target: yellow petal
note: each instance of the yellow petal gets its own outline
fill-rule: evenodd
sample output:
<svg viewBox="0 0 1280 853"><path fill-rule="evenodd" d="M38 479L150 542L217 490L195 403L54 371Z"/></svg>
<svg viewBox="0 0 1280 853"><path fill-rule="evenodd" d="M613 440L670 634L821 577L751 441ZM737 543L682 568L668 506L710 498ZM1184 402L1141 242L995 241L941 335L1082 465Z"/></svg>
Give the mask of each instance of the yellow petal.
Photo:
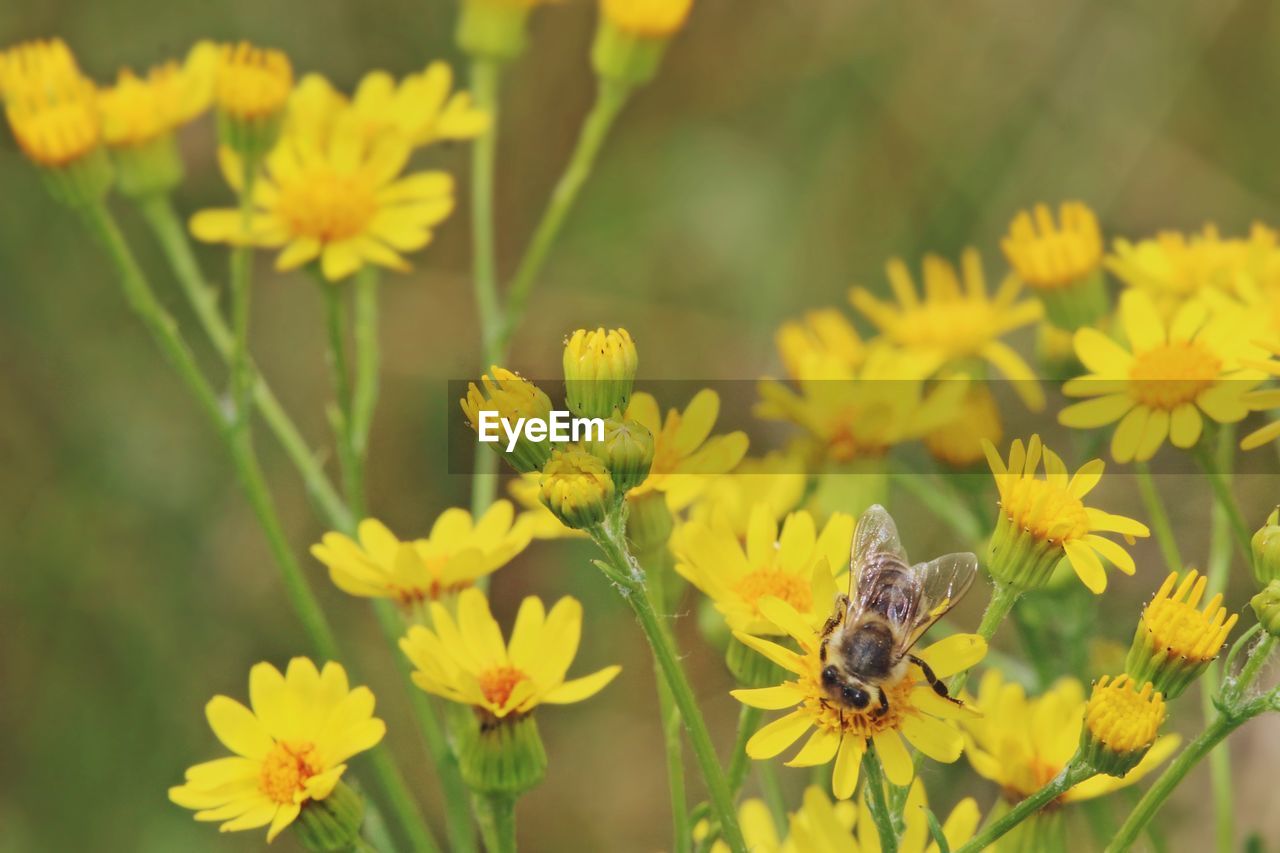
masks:
<svg viewBox="0 0 1280 853"><path fill-rule="evenodd" d="M566 681L546 694L541 701L553 704L566 704L582 701L596 694L615 678L621 670L621 666L613 665L602 669L590 675Z"/></svg>
<svg viewBox="0 0 1280 853"><path fill-rule="evenodd" d="M1093 550L1087 545L1078 541L1068 541L1063 545L1067 558L1076 574L1091 592L1099 594L1105 590L1107 583L1105 571Z"/></svg>
<svg viewBox="0 0 1280 853"><path fill-rule="evenodd" d="M206 716L215 735L231 751L246 758L261 759L272 749L274 742L261 723L246 706L228 697L219 695L213 698L206 706Z"/></svg>
<svg viewBox="0 0 1280 853"><path fill-rule="evenodd" d="M753 759L764 760L773 758L788 748L807 731L813 720L812 714L806 710L799 709L762 727L746 743L746 753Z"/></svg>
<svg viewBox="0 0 1280 853"><path fill-rule="evenodd" d="M901 726L902 734L914 747L934 761L949 763L956 761L959 757L963 748L964 739L960 732L946 723L923 716L908 715L903 718Z"/></svg>
<svg viewBox="0 0 1280 853"><path fill-rule="evenodd" d="M1152 411L1144 406L1137 406L1128 412L1121 421L1112 437L1111 450L1113 456L1117 462L1124 463L1132 461L1137 453L1145 431L1146 423Z"/></svg>
<svg viewBox="0 0 1280 853"><path fill-rule="evenodd" d="M1062 425L1076 429L1092 429L1112 423L1124 416L1135 404L1128 394L1111 394L1076 403L1064 408L1059 412L1058 419Z"/></svg>
<svg viewBox="0 0 1280 853"><path fill-rule="evenodd" d="M839 800L849 800L853 795L857 784L861 762L865 751L865 742L862 738L847 734L842 739L833 771L832 784L834 797Z"/></svg>
<svg viewBox="0 0 1280 853"><path fill-rule="evenodd" d="M835 758L841 741L841 735L825 728L820 728L815 730L803 747L786 765L792 767L809 767L827 764Z"/></svg>
<svg viewBox="0 0 1280 853"><path fill-rule="evenodd" d="M1105 377L1112 377L1125 374L1132 364L1133 356L1108 336L1094 328L1086 327L1078 330L1075 334L1073 340L1075 352L1080 361L1091 373Z"/></svg>
<svg viewBox="0 0 1280 853"><path fill-rule="evenodd" d="M945 678L958 672L971 668L985 657L987 650L987 643L980 634L953 634L938 641L918 652L918 656L928 664L938 678Z"/></svg>
<svg viewBox="0 0 1280 853"><path fill-rule="evenodd" d="M910 784L914 775L914 768L910 755L896 730L887 729L873 735L872 739L884 770L885 775L889 782L901 788Z"/></svg>
<svg viewBox="0 0 1280 853"><path fill-rule="evenodd" d="M762 688L744 688L730 691L731 695L739 701L750 707L766 710L780 710L791 707L804 701L806 693L788 684Z"/></svg>

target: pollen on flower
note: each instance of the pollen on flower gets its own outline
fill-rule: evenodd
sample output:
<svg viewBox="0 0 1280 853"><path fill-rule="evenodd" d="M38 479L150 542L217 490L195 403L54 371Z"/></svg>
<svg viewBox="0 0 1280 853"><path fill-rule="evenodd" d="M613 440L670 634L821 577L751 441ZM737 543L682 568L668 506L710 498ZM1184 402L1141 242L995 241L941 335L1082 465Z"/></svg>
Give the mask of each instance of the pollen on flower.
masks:
<svg viewBox="0 0 1280 853"><path fill-rule="evenodd" d="M260 791L269 799L278 804L289 804L298 801L298 794L304 791L306 781L321 770L315 756L315 746L310 743L294 744L282 741L276 743L263 761L259 778Z"/></svg>
<svg viewBox="0 0 1280 853"><path fill-rule="evenodd" d="M735 590L744 601L753 606L761 599L768 596L780 598L802 613L808 612L813 606L812 586L808 578L803 578L795 574L774 568L763 568L752 571L739 580Z"/></svg>
<svg viewBox="0 0 1280 853"><path fill-rule="evenodd" d="M880 708L877 696L867 708L860 711L847 708L833 701L821 680L821 663L816 654L808 657L811 665L808 672L799 679L799 687L805 693L804 707L814 716L814 727L835 733L852 735L861 738L869 738L880 732L899 729L904 718L917 713L911 699L912 690L917 686L917 681L910 673L892 685L882 685L889 706L888 711L878 716L874 712Z"/></svg>
<svg viewBox="0 0 1280 853"><path fill-rule="evenodd" d="M1007 516L1018 528L1029 531L1038 539L1063 542L1081 538L1090 532L1089 520L1082 501L1062 486L1047 480L1022 478L1015 481L1002 497L1000 504Z"/></svg>
<svg viewBox="0 0 1280 853"><path fill-rule="evenodd" d="M359 235L365 231L378 209L374 185L360 174L342 174L330 168L323 166L306 170L279 183L278 213L287 223L291 233L327 242L335 242Z"/></svg>
<svg viewBox="0 0 1280 853"><path fill-rule="evenodd" d="M500 708L506 705L513 691L517 685L528 678L524 672L517 668L508 665L486 670L476 675L482 693L487 701Z"/></svg>
<svg viewBox="0 0 1280 853"><path fill-rule="evenodd" d="M1095 740L1112 752L1123 754L1145 750L1154 740L1165 718L1166 711L1163 697L1149 681L1140 689L1135 689L1133 679L1123 675L1113 679L1104 675L1095 685L1085 713L1085 723L1089 733Z"/></svg>
<svg viewBox="0 0 1280 853"><path fill-rule="evenodd" d="M1226 608L1221 606L1224 597L1219 593L1209 600L1202 609L1196 609L1205 592L1207 578L1191 570L1179 585L1177 572L1170 574L1143 613L1142 622L1148 632L1155 647L1165 649L1171 654L1192 662L1206 662L1215 658L1238 618L1238 614L1227 615Z"/></svg>
<svg viewBox="0 0 1280 853"><path fill-rule="evenodd" d="M1137 354L1130 369L1130 387L1134 397L1142 403L1154 409L1172 410L1183 404L1194 402L1201 392L1212 386L1222 371L1223 362L1213 353L1194 340L1162 344Z"/></svg>

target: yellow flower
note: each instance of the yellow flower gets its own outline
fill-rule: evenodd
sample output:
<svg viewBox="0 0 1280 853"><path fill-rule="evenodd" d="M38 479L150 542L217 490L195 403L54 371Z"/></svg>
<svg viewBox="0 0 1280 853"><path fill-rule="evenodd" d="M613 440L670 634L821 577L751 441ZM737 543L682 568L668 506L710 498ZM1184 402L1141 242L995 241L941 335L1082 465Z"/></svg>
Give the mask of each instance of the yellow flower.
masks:
<svg viewBox="0 0 1280 853"><path fill-rule="evenodd" d="M575 529L590 528L602 523L614 503L615 487L609 472L598 458L583 450L555 450L543 469L540 481L540 500L566 525Z"/></svg>
<svg viewBox="0 0 1280 853"><path fill-rule="evenodd" d="M566 674L578 650L582 621L582 605L572 597L561 598L547 614L540 599L531 596L522 600L509 641L504 642L500 627L492 616L485 595L475 588L464 591L457 600L457 619L440 603L431 604L431 628L413 626L399 644L416 668L412 679L421 689L454 702L467 704L493 719L516 718L528 714L539 704L565 704L583 701L603 689L621 670L613 665L583 677L566 680Z"/></svg>
<svg viewBox="0 0 1280 853"><path fill-rule="evenodd" d="M226 696L215 696L206 707L206 717L217 738L235 755L195 765L186 771L186 783L169 789L169 799L181 807L197 810L195 818L201 821L222 821L221 831L248 830L270 825L267 838L269 842L294 821L309 802L328 799L344 773L347 759L378 744L385 734L385 723L373 716L375 700L368 687L349 688L347 674L341 665L329 661L320 672L308 658L293 658L284 675L269 663L259 663L250 670L249 691L252 709Z"/></svg>
<svg viewBox="0 0 1280 853"><path fill-rule="evenodd" d="M1171 573L1143 611L1125 666L1126 672L1138 683L1149 681L1168 699L1175 699L1216 658L1238 618L1238 613L1228 617L1221 592L1214 595L1200 610L1196 609L1204 594L1208 579L1192 570L1179 585L1178 572Z"/></svg>
<svg viewBox="0 0 1280 853"><path fill-rule="evenodd" d="M234 120L250 122L274 118L283 111L292 87L292 67L286 55L278 50L261 48L243 41L237 44L222 44L220 50L214 92L215 101L220 112Z"/></svg>
<svg viewBox="0 0 1280 853"><path fill-rule="evenodd" d="M606 19L621 32L644 38L667 38L682 27L693 5L693 0L601 0L601 10Z"/></svg>
<svg viewBox="0 0 1280 853"><path fill-rule="evenodd" d="M838 588L836 577L845 574L855 522L851 515L836 513L819 532L812 516L803 510L789 514L779 529L771 508L761 503L752 509L744 549L734 530L726 524L692 522L683 528L677 544L676 570L709 597L732 630L753 634L776 635L786 633L760 611L760 601L774 596L784 601L815 627L822 625L830 614Z"/></svg>
<svg viewBox="0 0 1280 853"><path fill-rule="evenodd" d="M56 168L68 166L98 149L102 138L101 118L97 108L97 96L94 84L83 76L70 50L61 39L21 43L0 53L0 95L3 99L7 118L17 143L29 159L41 166Z"/></svg>
<svg viewBox="0 0 1280 853"><path fill-rule="evenodd" d="M986 361L1013 383L1016 391L1029 407L1037 410L1043 406L1043 394L1029 365L1001 339L1006 333L1039 320L1042 307L1033 300L1018 301L1021 286L1015 277L1007 277L993 296L987 293L980 255L971 247L962 253L959 272L950 262L936 255L927 255L923 262L923 299L918 295L908 267L898 258L890 260L885 268L897 303L882 301L860 286L850 292L851 303L882 331L884 337L923 362L929 375L945 367L956 367L979 358Z"/></svg>
<svg viewBox="0 0 1280 853"><path fill-rule="evenodd" d="M135 147L166 137L179 127L195 119L207 109L211 101L218 57L218 48L212 42L200 42L192 47L183 63L171 60L151 68L145 77L139 77L127 68L120 70L115 84L100 91L97 103L103 118L103 133L106 144L115 147Z"/></svg>
<svg viewBox="0 0 1280 853"><path fill-rule="evenodd" d="M318 260L323 277L331 282L345 278L369 263L403 271L410 268L400 253L419 250L432 240L432 227L447 218L454 205L452 176L438 171L419 172L399 179L409 156L409 146L398 136L385 136L368 145L353 132L339 132L321 146L295 135L283 139L266 159L265 170L254 183L254 211L246 236L239 209L201 210L191 220L192 234L206 242L243 243L269 248L282 248L275 267L284 272ZM233 189L242 187L242 167L238 158L225 146L219 152L224 175Z"/></svg>
<svg viewBox="0 0 1280 853"><path fill-rule="evenodd" d="M548 419L553 409L550 399L538 386L512 371L493 365L487 375L482 376L480 384L469 383L466 397L459 402L471 428L479 433L482 427L482 412L491 412L496 419L504 419L514 424L523 419ZM490 445L519 473L539 472L550 458L555 446L551 441L531 441L522 430L513 448L508 452L509 442L505 440L499 423L491 421L490 427L500 440Z"/></svg>
<svg viewBox="0 0 1280 853"><path fill-rule="evenodd" d="M757 507L766 507L775 522L799 506L805 492L807 478L802 457L794 451L773 451L760 458L745 458L729 473L709 478L705 488L698 498L688 509L687 521L728 528L740 542L745 541L750 519ZM678 527L676 537L681 535Z"/></svg>
<svg viewBox="0 0 1280 853"><path fill-rule="evenodd" d="M867 741L873 742L889 782L899 786L909 785L914 775L913 763L902 738L932 760L950 763L958 759L964 743L960 732L944 720L957 718L970 711L936 694L914 662L901 682L883 685L890 709L878 717L870 707L859 712L833 703L820 675L824 666L819 656L820 631L785 602L774 598L759 601L760 612L798 643L799 652L749 634L734 632L738 639L796 677L775 687L736 690L731 693L747 706L777 711L795 706L791 712L761 728L746 744L747 755L757 760L772 759L812 729L813 733L787 766L808 767L835 761L832 783L837 799L848 799L853 795ZM941 640L917 652L940 680L974 665L986 654L986 643L980 636L957 634Z"/></svg>
<svg viewBox="0 0 1280 853"><path fill-rule="evenodd" d="M966 736L965 753L974 770L983 777L997 784L1006 800L1015 803L1037 791L1056 776L1066 765L1079 747L1086 705L1083 685L1075 679L1063 678L1041 695L1029 699L1022 685L1005 681L999 670L990 667L980 680L975 707L983 716L961 721ZM1180 737L1168 735L1159 739L1141 762L1121 778L1098 776L1077 784L1061 796L1060 802L1068 803L1095 798L1135 783L1169 757L1178 748Z"/></svg>
<svg viewBox="0 0 1280 853"><path fill-rule="evenodd" d="M670 510L676 511L689 505L706 485L710 475L723 474L733 469L745 455L748 443L747 435L741 431L711 436L719 411L719 396L711 389L703 389L696 394L684 410L669 409L664 422L657 402L649 393L637 392L632 397L625 416L641 424L653 435L655 444L654 456L649 475L640 485L628 492L629 498L636 498L651 491L664 492Z"/></svg>
<svg viewBox="0 0 1280 853"><path fill-rule="evenodd" d="M1025 449L1021 440L1014 440L1007 465L990 443L983 444L997 486L1000 510L989 553L989 571L999 580L1026 588L1044 584L1064 556L1082 582L1095 594L1104 591L1107 582L1100 555L1125 574L1135 573L1134 560L1122 546L1097 534L1105 532L1120 533L1126 537L1149 536L1148 528L1135 520L1084 506L1083 500L1100 481L1106 464L1101 460L1090 460L1072 476L1059 456L1042 444L1038 435L1032 436ZM1044 479L1037 478L1036 471L1043 459Z"/></svg>
<svg viewBox="0 0 1280 853"><path fill-rule="evenodd" d="M1090 208L1081 202L1064 202L1060 205L1057 224L1048 205L1038 204L1030 211L1020 211L1012 221L1008 233L1001 241L1001 246L1008 261L1022 281L1034 290L1052 290L1066 287L1095 272L1100 268L1103 249L1101 233L1096 216Z"/></svg>
<svg viewBox="0 0 1280 853"><path fill-rule="evenodd" d="M398 82L385 71L372 71L362 77L351 99L341 93L322 75L314 73L305 74L291 95L286 130L326 138L337 124L350 124L367 142L387 132L400 134L415 148L443 141L472 139L484 133L490 125L489 115L475 107L468 91L453 91L453 71L446 62L437 61L429 63L424 70L407 75Z"/></svg>
<svg viewBox="0 0 1280 853"><path fill-rule="evenodd" d="M449 508L436 519L427 538L402 542L379 521L367 518L358 525L358 542L341 533L329 532L310 550L313 556L328 567L333 583L348 594L364 597L390 598L406 606L436 600L471 586L474 582L507 564L529 544L531 533L527 523L513 523L514 510L509 501L498 500L473 524L471 513L459 508Z"/></svg>
<svg viewBox="0 0 1280 853"><path fill-rule="evenodd" d="M854 371L866 358L867 348L852 323L837 309L827 308L807 312L802 319L783 322L775 336L775 343L787 374L792 380L817 379Z"/></svg>
<svg viewBox="0 0 1280 853"><path fill-rule="evenodd" d="M1113 678L1105 675L1095 683L1084 713L1084 730L1081 735L1082 758L1095 769L1108 776L1122 778L1135 769L1149 752L1166 717L1166 709L1163 697L1148 681L1140 689L1128 674Z"/></svg>
<svg viewBox="0 0 1280 853"><path fill-rule="evenodd" d="M923 445L935 459L950 467L961 469L970 467L984 459L983 442L995 444L1003 439L1003 429L999 411L994 397L985 385L973 384L965 395L953 420L923 436Z"/></svg>
<svg viewBox="0 0 1280 853"><path fill-rule="evenodd" d="M585 531L575 530L566 526L540 500L540 491L541 471L535 471L512 478L508 484L508 492L512 501L520 508L518 523L527 526L534 540L548 540L564 538L585 538L589 535Z"/></svg>
<svg viewBox="0 0 1280 853"><path fill-rule="evenodd" d="M1090 429L1119 421L1111 441L1111 452L1117 462L1149 461L1168 438L1176 448L1191 448L1201 437L1204 416L1219 423L1235 423L1249 414L1245 395L1263 381L1262 371L1244 366L1247 361L1266 354L1251 342L1248 319L1232 315L1211 316L1202 303L1192 301L1181 305L1168 323L1162 320L1148 295L1132 289L1121 296L1120 318L1130 349L1126 349L1096 329L1080 328L1074 338L1076 353L1090 374L1067 382L1063 390L1069 396L1086 396L1095 398L1063 408L1058 421L1071 428Z"/></svg>

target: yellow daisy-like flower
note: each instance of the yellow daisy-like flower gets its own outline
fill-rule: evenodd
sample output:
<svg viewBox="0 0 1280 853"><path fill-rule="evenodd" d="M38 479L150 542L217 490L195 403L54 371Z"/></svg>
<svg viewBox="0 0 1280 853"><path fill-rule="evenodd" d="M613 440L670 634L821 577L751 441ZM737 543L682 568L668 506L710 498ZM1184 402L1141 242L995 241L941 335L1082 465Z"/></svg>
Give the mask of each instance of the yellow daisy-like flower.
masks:
<svg viewBox="0 0 1280 853"><path fill-rule="evenodd" d="M993 296L988 294L979 253L970 247L961 254L960 272L948 261L936 255L927 255L922 264L923 298L919 295L906 264L894 257L885 267L896 302L881 301L864 288L856 287L849 293L852 304L880 329L885 338L920 359L930 373L982 358L1013 383L1016 391L1029 408L1037 410L1044 405L1043 393L1030 366L1001 337L1040 318L1041 306L1034 300L1017 301L1022 287L1015 276L1007 277Z"/></svg>
<svg viewBox="0 0 1280 853"><path fill-rule="evenodd" d="M866 357L868 348L851 322L834 307L807 312L802 319L783 322L775 336L775 343L787 374L792 380L817 379L855 370L862 364Z"/></svg>
<svg viewBox="0 0 1280 853"><path fill-rule="evenodd" d="M494 719L517 718L533 711L538 704L566 704L582 701L598 693L620 672L620 666L609 666L587 676L566 680L566 674L578 650L582 621L582 605L572 597L561 598L548 613L538 597L526 597L519 608L509 642L504 642L500 627L492 616L485 595L475 588L464 591L457 600L457 619L440 603L431 604L431 628L413 626L399 644L416 669L412 679L421 689L454 702L466 704Z"/></svg>
<svg viewBox="0 0 1280 853"><path fill-rule="evenodd" d="M792 451L775 451L758 458L746 458L730 473L710 478L700 497L688 508L687 521L729 528L740 542L745 541L750 520L757 507L766 507L775 522L800 505L805 493L807 476L804 469L804 462L799 453ZM681 536L678 528L675 537Z"/></svg>
<svg viewBox="0 0 1280 853"><path fill-rule="evenodd" d="M1083 730L1080 741L1082 758L1092 767L1107 776L1122 778L1132 771L1151 750L1166 716L1166 708L1163 696L1149 681L1140 687L1128 674L1115 677L1104 676L1095 683L1085 709Z"/></svg>
<svg viewBox="0 0 1280 853"><path fill-rule="evenodd" d="M1058 421L1071 428L1091 429L1119 421L1111 442L1112 456L1119 462L1150 460L1167 439L1177 448L1191 448L1201 437L1204 416L1217 423L1235 423L1248 415L1247 394L1263 381L1264 373L1245 364L1266 354L1252 342L1248 319L1237 315L1210 316L1202 302L1183 303L1166 324L1148 295L1132 289L1123 294L1120 304L1120 320L1130 347L1126 349L1096 329L1084 328L1075 332L1075 352L1090 374L1067 382L1062 390L1069 396L1095 398L1063 408Z"/></svg>
<svg viewBox="0 0 1280 853"><path fill-rule="evenodd" d="M965 469L984 460L983 441L993 444L999 443L1003 437L1003 426L994 396L984 384L972 384L965 395L953 420L923 436L923 444L933 458L952 468Z"/></svg>
<svg viewBox="0 0 1280 853"><path fill-rule="evenodd" d="M1135 520L1083 505L1083 500L1100 482L1106 464L1100 459L1089 460L1072 476L1059 456L1042 444L1038 435L1033 435L1025 447L1019 438L1013 441L1007 465L990 443L983 444L997 486L1000 511L990 549L989 571L999 580L1026 587L1042 585L1064 556L1082 582L1096 594L1106 589L1106 574L1099 557L1104 558L1121 571L1132 576L1136 568L1133 559L1122 546L1097 534L1118 533L1126 537L1149 537L1149 528ZM1036 476L1043 460L1044 478Z"/></svg>
<svg viewBox="0 0 1280 853"><path fill-rule="evenodd" d="M1178 572L1170 573L1143 612L1125 666L1126 672L1139 683L1150 681L1168 699L1174 699L1217 657L1238 618L1238 614L1228 615L1221 592L1216 594L1198 610L1209 579L1192 570L1179 582Z"/></svg>
<svg viewBox="0 0 1280 853"><path fill-rule="evenodd" d="M27 157L42 167L61 168L80 160L99 148L102 137L102 121L97 106L96 87L81 72L72 53L61 39L21 43L0 53L0 94L3 98L6 116L17 143Z"/></svg>
<svg viewBox="0 0 1280 853"><path fill-rule="evenodd" d="M1020 211L1011 222L1008 234L1001 241L1001 246L1008 261L1022 281L1034 290L1053 290L1067 287L1100 269L1103 250L1102 236L1096 216L1088 206L1080 202L1064 202L1060 205L1057 223L1048 205L1038 204L1030 211Z"/></svg>
<svg viewBox="0 0 1280 853"><path fill-rule="evenodd" d="M1015 803L1034 793L1058 775L1074 755L1079 745L1086 707L1084 687L1078 680L1062 678L1040 696L1028 697L1022 685L1007 681L997 669L991 667L982 676L974 706L983 716L963 720L961 724L966 736L965 754L973 769L981 776L997 784L1007 802ZM1135 783L1159 765L1177 749L1180 739L1176 734L1160 738L1139 764L1122 777L1098 776L1077 784L1060 797L1060 802L1068 803L1095 798Z"/></svg>
<svg viewBox="0 0 1280 853"><path fill-rule="evenodd" d="M378 744L385 734L385 723L373 716L375 700L367 686L350 689L344 667L331 661L320 671L308 658L294 658L283 675L269 663L257 663L249 673L250 708L226 696L215 696L206 707L206 717L216 736L235 755L195 765L187 770L185 783L169 789L169 799L177 805L196 811L196 821L221 821L220 831L248 830L270 825L267 836L269 842L293 822L310 802L326 800L338 785L349 758Z"/></svg>
<svg viewBox="0 0 1280 853"><path fill-rule="evenodd" d="M652 395L642 392L633 393L625 418L638 422L654 436L654 457L648 477L638 486L628 492L628 498L636 498L652 491L664 492L669 508L673 511L687 507L706 486L709 476L726 473L734 468L747 453L748 437L743 431L711 436L719 411L719 395L709 389L703 389L695 395L684 410L670 409L663 420L659 406Z"/></svg>
<svg viewBox="0 0 1280 853"><path fill-rule="evenodd" d="M172 60L153 67L142 78L127 68L120 70L115 84L100 91L98 101L103 120L103 136L107 145L115 147L136 147L166 137L181 126L195 119L207 109L212 98L218 60L218 47L211 42L204 41L193 46L182 63Z"/></svg>
<svg viewBox="0 0 1280 853"><path fill-rule="evenodd" d="M204 242L247 243L264 248L282 248L275 267L283 272L317 260L324 278L331 282L346 278L368 263L403 271L410 268L400 253L419 250L432 240L432 228L447 217L454 208L454 181L449 174L436 171L420 172L400 178L409 156L409 145L397 135L382 136L369 145L353 131L345 131L322 144L296 136L287 137L267 156L264 173L254 182L253 215L246 235L239 209L202 210L191 219L191 232ZM241 162L225 147L219 150L223 174L237 192L243 184Z"/></svg>
<svg viewBox="0 0 1280 853"><path fill-rule="evenodd" d="M357 528L358 542L338 532L325 533L321 542L311 547L312 555L327 566L333 583L348 594L364 597L390 598L407 607L435 600L470 587L474 582L507 564L528 545L532 534L527 524L515 522L515 513L510 501L497 500L474 524L470 513L460 508L449 508L436 519L427 538L402 542L378 520L364 519Z"/></svg>
<svg viewBox="0 0 1280 853"><path fill-rule="evenodd" d="M286 55L278 50L262 48L243 41L236 44L224 44L220 46L214 92L217 108L222 114L238 121L252 122L273 118L282 112L291 91L293 80L292 67Z"/></svg>
<svg viewBox="0 0 1280 853"><path fill-rule="evenodd" d="M770 507L761 503L751 511L744 549L734 530L726 524L693 522L685 526L678 537L676 570L709 597L733 630L751 634L778 635L786 632L761 612L759 603L768 598L782 599L816 628L829 616L838 588L835 578L845 572L855 523L853 516L835 513L819 533L813 517L805 510L789 514L780 528Z"/></svg>
<svg viewBox="0 0 1280 853"><path fill-rule="evenodd" d="M859 712L833 703L820 675L824 666L819 655L820 631L786 602L776 599L763 599L758 605L763 615L798 643L799 652L749 634L734 632L738 639L796 677L775 687L736 690L731 693L747 706L770 710L795 709L761 728L746 744L747 755L759 761L776 757L813 728L812 734L787 766L799 767L819 766L834 760L832 787L838 800L853 796L867 742L873 742L889 782L899 786L909 785L914 777L913 763L902 738L932 760L949 763L958 759L963 747L963 735L947 721L971 712L935 693L918 666L912 662L905 677L897 683L883 685L890 708L879 717L870 707ZM986 643L979 635L959 634L945 638L915 653L942 679L977 664L986 653Z"/></svg>

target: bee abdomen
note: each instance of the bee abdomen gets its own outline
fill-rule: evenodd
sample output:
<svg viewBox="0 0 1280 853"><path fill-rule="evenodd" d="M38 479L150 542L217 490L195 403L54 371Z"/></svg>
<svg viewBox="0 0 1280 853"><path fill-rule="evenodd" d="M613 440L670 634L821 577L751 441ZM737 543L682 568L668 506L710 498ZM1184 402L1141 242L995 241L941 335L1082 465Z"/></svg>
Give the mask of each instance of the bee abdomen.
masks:
<svg viewBox="0 0 1280 853"><path fill-rule="evenodd" d="M868 609L879 614L894 623L900 623L907 619L913 609L917 591L908 566L896 555L881 553L872 556L863 572L868 576L861 582L869 585L866 600Z"/></svg>

